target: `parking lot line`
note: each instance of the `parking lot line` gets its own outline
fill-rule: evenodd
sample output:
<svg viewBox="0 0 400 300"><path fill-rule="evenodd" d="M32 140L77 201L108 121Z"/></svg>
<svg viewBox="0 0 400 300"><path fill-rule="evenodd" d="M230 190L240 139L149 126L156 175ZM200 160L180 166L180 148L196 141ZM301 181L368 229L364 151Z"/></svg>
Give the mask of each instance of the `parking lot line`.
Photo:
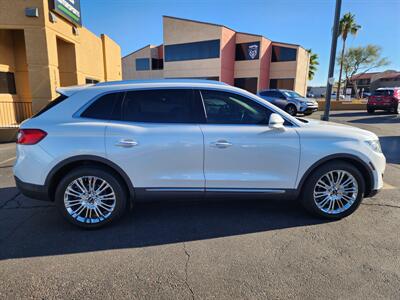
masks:
<svg viewBox="0 0 400 300"><path fill-rule="evenodd" d="M0 165L6 163L15 159L17 157L14 156L12 157L1 162L0 161Z"/></svg>

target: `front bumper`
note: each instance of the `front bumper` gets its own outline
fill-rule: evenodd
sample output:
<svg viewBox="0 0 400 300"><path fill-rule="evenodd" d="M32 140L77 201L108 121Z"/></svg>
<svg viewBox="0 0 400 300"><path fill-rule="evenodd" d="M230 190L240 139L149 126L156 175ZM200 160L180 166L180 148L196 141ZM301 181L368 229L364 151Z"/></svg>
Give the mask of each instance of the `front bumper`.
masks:
<svg viewBox="0 0 400 300"><path fill-rule="evenodd" d="M318 106L301 106L299 110L300 114L301 113L309 114L317 111L318 110Z"/></svg>
<svg viewBox="0 0 400 300"><path fill-rule="evenodd" d="M28 197L31 198L39 200L51 201L51 200L48 193L48 189L46 186L33 184L24 182L19 179L15 176L14 176L17 188L23 195Z"/></svg>

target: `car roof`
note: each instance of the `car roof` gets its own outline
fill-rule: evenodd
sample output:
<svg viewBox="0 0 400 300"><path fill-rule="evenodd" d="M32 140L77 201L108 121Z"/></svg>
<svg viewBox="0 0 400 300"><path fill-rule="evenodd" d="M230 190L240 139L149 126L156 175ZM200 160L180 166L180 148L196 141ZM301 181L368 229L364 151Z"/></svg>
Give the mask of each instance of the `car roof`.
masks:
<svg viewBox="0 0 400 300"><path fill-rule="evenodd" d="M225 83L218 81L209 80L189 79L158 79L156 80L133 80L117 81L103 82L95 84L81 85L66 87L61 87L56 90L59 94L66 96L70 96L80 91L88 89L111 90L119 90L117 89L125 90L130 89L141 88L180 87L206 88L231 87Z"/></svg>

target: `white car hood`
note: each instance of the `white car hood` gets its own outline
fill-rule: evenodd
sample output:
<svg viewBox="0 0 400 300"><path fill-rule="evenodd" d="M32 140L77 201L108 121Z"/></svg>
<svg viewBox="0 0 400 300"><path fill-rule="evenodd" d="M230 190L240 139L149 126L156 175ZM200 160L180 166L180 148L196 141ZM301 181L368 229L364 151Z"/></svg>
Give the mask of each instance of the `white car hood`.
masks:
<svg viewBox="0 0 400 300"><path fill-rule="evenodd" d="M338 123L317 120L305 118L309 123L303 123L301 127L314 131L314 130L320 133L324 133L328 136L334 136L346 138L350 138L362 140L374 140L378 139L377 135L372 132L366 130L351 126Z"/></svg>

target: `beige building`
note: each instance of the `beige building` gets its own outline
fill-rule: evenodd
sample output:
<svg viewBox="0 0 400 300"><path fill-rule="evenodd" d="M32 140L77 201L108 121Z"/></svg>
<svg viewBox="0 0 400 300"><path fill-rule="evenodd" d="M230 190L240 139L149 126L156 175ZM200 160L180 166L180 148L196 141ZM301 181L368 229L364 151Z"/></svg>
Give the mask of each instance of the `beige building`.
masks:
<svg viewBox="0 0 400 300"><path fill-rule="evenodd" d="M120 80L122 76L120 47L110 38L103 34L99 37L80 25L80 13L79 1L65 0L0 0L0 127L16 124L38 110L51 100L57 97L56 89L57 87L113 80Z"/></svg>
<svg viewBox="0 0 400 300"><path fill-rule="evenodd" d="M214 24L172 17L163 16L163 37L164 43L158 46L148 45L122 58L123 79L180 78L193 78L218 80L255 92L269 88L282 88L294 90L303 95L306 95L309 63L309 54L302 46L272 41L260 35L247 33L237 32L223 25Z"/></svg>

